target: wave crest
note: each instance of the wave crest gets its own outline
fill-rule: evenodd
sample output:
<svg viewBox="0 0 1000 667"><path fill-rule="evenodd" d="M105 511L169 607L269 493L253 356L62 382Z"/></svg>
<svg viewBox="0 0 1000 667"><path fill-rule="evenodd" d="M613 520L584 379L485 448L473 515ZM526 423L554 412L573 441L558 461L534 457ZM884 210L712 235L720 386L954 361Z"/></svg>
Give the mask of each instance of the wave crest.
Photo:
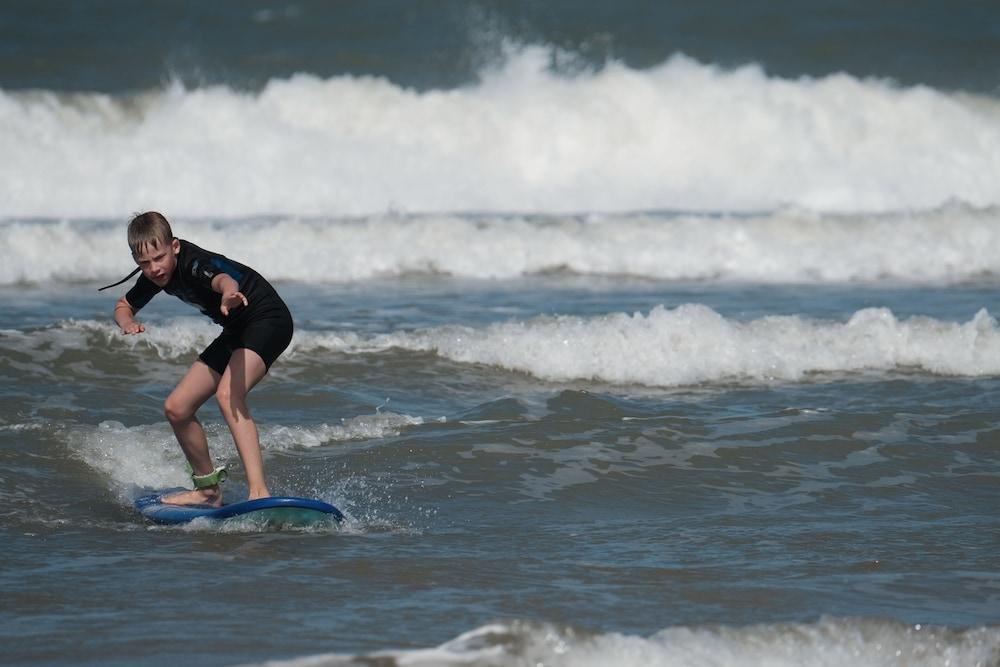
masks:
<svg viewBox="0 0 1000 667"><path fill-rule="evenodd" d="M0 92L0 153L19 157L0 163L0 216L98 217L152 206L174 215L235 216L274 214L350 216L397 210L416 212L476 211L771 210L788 204L823 211L873 211L927 209L955 199L980 207L1000 204L1000 102L841 75L791 80L768 77L758 65L725 70L680 56L643 71L612 61L598 71L552 72L549 49L533 46L512 50L503 66L482 72L480 83L457 89L417 92L378 78L345 76L323 79L305 74L269 82L258 94L243 93L224 86L186 89L179 84L137 97L117 98L108 95Z"/></svg>
<svg viewBox="0 0 1000 667"><path fill-rule="evenodd" d="M256 268L270 280L292 280L310 283L361 281L408 274L440 274L477 279L508 279L556 271L585 275L625 275L662 280L816 283L899 281L949 283L1000 275L1000 256L993 249L1000 246L1000 208L977 210L960 205L924 213L871 216L832 216L792 210L749 216L726 216L683 214L641 214L579 217L551 216L542 217L449 215L408 217L391 215L352 220L254 219L224 223L182 219L174 224L178 234L204 247L221 251L232 247L237 234L239 247L226 252ZM97 281L111 282L134 268L124 242L124 224L71 221L0 221L0 243L10 252L0 269L0 284Z"/></svg>
<svg viewBox="0 0 1000 667"><path fill-rule="evenodd" d="M1000 329L996 320L983 308L964 324L921 316L900 320L888 308L863 308L844 322L813 319L796 315L769 316L746 322L725 317L705 305L689 304L670 309L658 305L647 313L617 313L594 317L562 316L516 320L479 327L453 325L370 335L351 331L297 331L286 355L287 363L317 363L314 353L375 354L394 349L412 352L431 352L454 362L492 366L554 382L588 381L611 384L666 387L733 382L801 381L817 374L910 371L953 376L980 377L1000 374ZM151 348L163 359L201 350L217 332L197 318L176 318L163 327L151 325L144 335L124 338L113 334L112 326L94 321L71 321L29 336L17 331L0 333L0 349L41 351L47 359L57 357L62 349L78 349L89 345L92 336L104 336L104 345L125 346L136 354Z"/></svg>
<svg viewBox="0 0 1000 667"><path fill-rule="evenodd" d="M918 370L943 375L976 376L1000 374L1000 331L995 320L984 309L963 325L918 316L901 322L886 308L861 309L845 323L815 320L798 316L770 316L747 322L728 319L706 306L692 304L670 309L658 306L646 315L621 313L592 318L566 316L496 324L480 329L454 326L376 337L381 345L434 352L454 361L492 365L553 381L587 380L622 385L636 384L663 387L734 381L799 381L811 374L868 371Z"/></svg>
<svg viewBox="0 0 1000 667"><path fill-rule="evenodd" d="M766 665L777 667L806 665L838 667L843 665L866 666L994 665L1000 656L1000 628L982 627L960 631L938 626L909 625L887 620L826 617L814 623L763 624L741 627L700 626L667 628L647 638L617 633L590 634L539 623L512 622L481 626L435 648L387 651L361 656L329 654L265 663L271 667L328 667L374 663L390 666L470 665L497 667L520 665L584 666L593 665L693 665L725 665L735 667Z"/></svg>

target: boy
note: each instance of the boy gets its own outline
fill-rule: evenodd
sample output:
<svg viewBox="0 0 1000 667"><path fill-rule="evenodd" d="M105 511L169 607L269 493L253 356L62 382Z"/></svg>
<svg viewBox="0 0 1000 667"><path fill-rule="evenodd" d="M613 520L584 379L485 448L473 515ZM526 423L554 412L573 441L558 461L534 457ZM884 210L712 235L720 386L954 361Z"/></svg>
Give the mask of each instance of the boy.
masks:
<svg viewBox="0 0 1000 667"><path fill-rule="evenodd" d="M168 221L159 213L151 211L135 216L128 225L128 242L141 276L114 308L114 318L124 335L141 334L146 328L133 316L161 290L194 306L224 328L221 334L202 352L164 402L164 412L193 471L194 490L167 495L160 501L169 504L222 506L219 483L225 479L226 469L213 467L205 434L195 412L213 394L233 437L247 476L250 500L268 496L257 429L246 404L246 394L264 377L273 362L288 346L294 329L290 312L273 287L253 269L174 237Z"/></svg>

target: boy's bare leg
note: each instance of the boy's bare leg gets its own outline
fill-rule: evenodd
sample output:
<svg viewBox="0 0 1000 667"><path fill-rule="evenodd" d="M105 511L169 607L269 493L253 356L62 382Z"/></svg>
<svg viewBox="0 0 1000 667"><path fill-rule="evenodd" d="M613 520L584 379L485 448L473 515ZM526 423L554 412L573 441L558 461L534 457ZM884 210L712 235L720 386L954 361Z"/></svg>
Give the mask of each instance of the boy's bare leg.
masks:
<svg viewBox="0 0 1000 667"><path fill-rule="evenodd" d="M247 393L267 374L267 368L262 358L254 351L243 348L235 350L225 371L222 376L215 393L221 411L231 431L245 471L249 488L249 499L265 498L270 496L264 476L262 456L257 429L246 403Z"/></svg>
<svg viewBox="0 0 1000 667"><path fill-rule="evenodd" d="M164 410L167 418L187 459L195 473L200 475L211 473L214 468L209 452L204 431L196 416L197 411L205 401L215 393L221 377L218 373L199 360L194 363L165 401ZM162 498L161 502L180 505L199 504L222 505L222 494L217 484L216 486L171 494Z"/></svg>

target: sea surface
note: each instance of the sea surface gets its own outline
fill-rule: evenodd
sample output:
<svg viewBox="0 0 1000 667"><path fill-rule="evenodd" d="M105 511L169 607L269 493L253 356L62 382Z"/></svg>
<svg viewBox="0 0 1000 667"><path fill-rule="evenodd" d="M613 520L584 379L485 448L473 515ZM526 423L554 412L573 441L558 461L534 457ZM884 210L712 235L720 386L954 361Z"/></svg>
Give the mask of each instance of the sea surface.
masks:
<svg viewBox="0 0 1000 667"><path fill-rule="evenodd" d="M355 2L107 2L4 2L0 17L0 665L213 665L726 666L1000 666L1000 8L992 2ZM182 455L162 414L163 399L219 328L180 301L161 294L139 313L147 332L124 338L110 320L114 302L131 284L96 292L134 269L124 236L128 218L144 209L164 212L178 236L251 265L274 283L294 313L293 343L251 395L272 493L320 498L342 508L344 524L280 530L246 521L169 527L148 525L131 507L139 495L188 483ZM236 448L214 404L200 412L216 462L230 465L229 501L247 494Z"/></svg>

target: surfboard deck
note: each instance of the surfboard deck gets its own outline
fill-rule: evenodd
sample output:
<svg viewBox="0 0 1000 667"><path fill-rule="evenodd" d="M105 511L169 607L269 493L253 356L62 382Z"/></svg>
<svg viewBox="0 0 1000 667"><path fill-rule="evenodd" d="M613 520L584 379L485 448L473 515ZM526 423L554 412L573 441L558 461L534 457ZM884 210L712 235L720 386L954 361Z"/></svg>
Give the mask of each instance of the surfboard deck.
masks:
<svg viewBox="0 0 1000 667"><path fill-rule="evenodd" d="M280 496L229 503L217 508L205 506L184 506L164 504L160 502L163 496L173 492L169 490L140 497L134 501L134 508L149 520L159 524L183 524L201 518L213 521L224 521L229 519L246 518L266 524L305 526L332 520L340 523L344 517L338 508L320 500L285 496Z"/></svg>

